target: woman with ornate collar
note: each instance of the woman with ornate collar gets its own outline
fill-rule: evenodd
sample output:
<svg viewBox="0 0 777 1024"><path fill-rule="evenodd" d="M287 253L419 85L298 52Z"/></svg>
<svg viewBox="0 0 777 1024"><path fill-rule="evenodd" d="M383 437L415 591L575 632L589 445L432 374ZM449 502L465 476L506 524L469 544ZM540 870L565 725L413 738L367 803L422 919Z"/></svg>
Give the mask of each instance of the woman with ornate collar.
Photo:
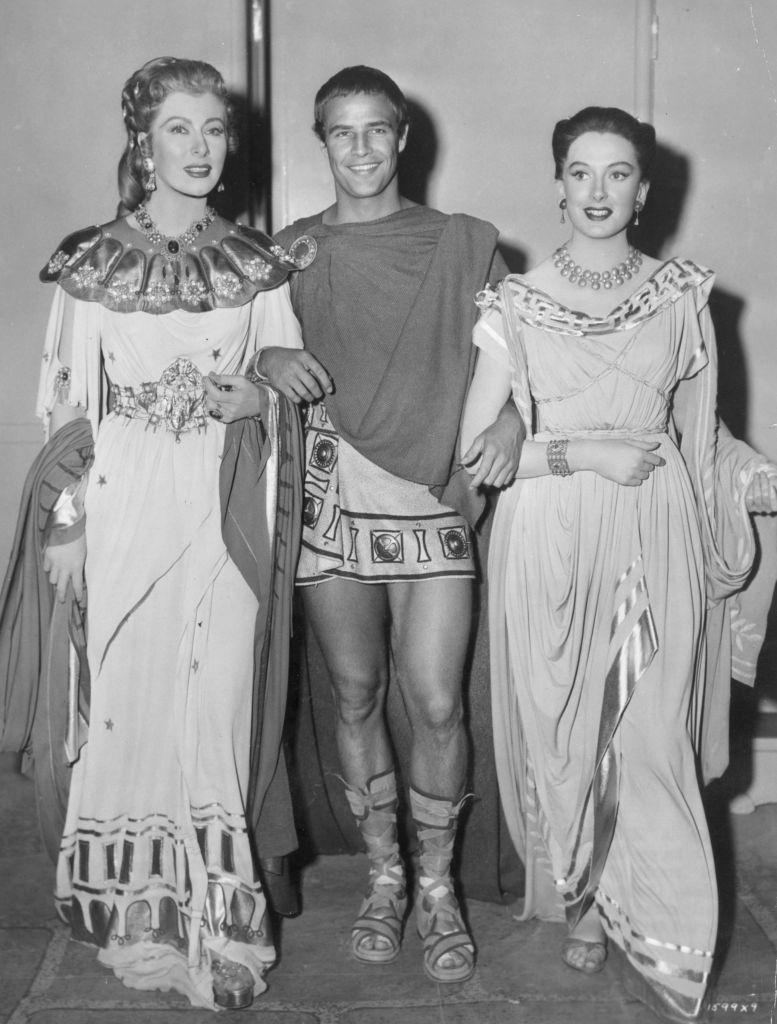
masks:
<svg viewBox="0 0 777 1024"><path fill-rule="evenodd" d="M493 419L511 389L528 431L516 482L500 496L491 540L489 574L494 731L501 796L514 841L526 863L525 917L567 918L571 931L561 952L566 965L588 974L603 969L608 947L621 964L625 987L665 1021L695 1021L702 1011L717 930L717 899L713 858L697 780L697 753L708 775L721 772L708 752L727 728L713 712L724 706L731 673L729 614L753 568L754 544L748 513L777 510L777 468L731 437L715 416L716 348L707 301L714 275L687 258L659 262L630 247L626 232L645 204L655 131L617 108L587 108L556 126L553 138L559 205L571 224L571 240L524 276L508 276L496 291L481 295L482 316L474 332L480 355L464 418L463 448Z"/></svg>
<svg viewBox="0 0 777 1024"><path fill-rule="evenodd" d="M302 346L284 281L313 258L313 250L301 239L286 252L260 232L225 221L207 205L234 141L232 109L221 74L204 62L159 57L130 77L121 96L128 141L119 169L121 203L116 221L68 236L40 276L58 283L45 343L38 408L54 441L81 424L73 439L84 453L84 426L91 424L96 438L91 468L62 487L41 533L46 537L43 566L60 602L86 603L88 674L91 686L88 732L83 718L86 672L82 671L80 701L73 701L68 742L72 779L57 868L57 905L76 937L98 945L100 958L130 987L180 990L196 1005L242 1007L266 987L263 976L276 957L250 831L260 856L280 856L296 846L292 821L267 837L260 826L264 800L289 798L280 752L296 527L301 514L299 429L294 409L269 387L241 377L259 346ZM26 743L36 702L32 696L3 727Z"/></svg>

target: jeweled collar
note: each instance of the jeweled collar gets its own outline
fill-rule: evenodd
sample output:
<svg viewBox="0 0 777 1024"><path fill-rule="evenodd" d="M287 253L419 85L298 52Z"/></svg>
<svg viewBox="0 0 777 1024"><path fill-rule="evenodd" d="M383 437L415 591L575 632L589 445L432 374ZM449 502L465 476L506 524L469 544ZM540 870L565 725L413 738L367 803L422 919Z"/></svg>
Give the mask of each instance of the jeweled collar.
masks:
<svg viewBox="0 0 777 1024"><path fill-rule="evenodd" d="M73 233L62 242L39 275L43 282L57 281L73 297L99 303L116 312L143 312L162 314L177 310L200 312L243 305L258 292L275 288L284 282L291 272L303 269L315 259L316 243L312 238L301 236L286 250L261 231L232 223L217 215L203 232L175 258L165 255L124 218Z"/></svg>
<svg viewBox="0 0 777 1024"><path fill-rule="evenodd" d="M606 316L594 316L566 307L541 290L535 288L519 275L510 275L503 282L513 300L518 317L528 324L562 334L585 335L601 335L635 327L672 304L684 294L710 280L714 275L712 271L685 258L675 258L664 263L631 294L623 300Z"/></svg>

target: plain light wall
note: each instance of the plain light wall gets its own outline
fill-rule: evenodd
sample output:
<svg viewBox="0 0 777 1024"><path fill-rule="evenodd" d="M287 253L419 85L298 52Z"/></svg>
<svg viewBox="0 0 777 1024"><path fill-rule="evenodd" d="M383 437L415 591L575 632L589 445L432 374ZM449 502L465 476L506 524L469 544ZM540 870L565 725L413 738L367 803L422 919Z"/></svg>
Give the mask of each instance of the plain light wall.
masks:
<svg viewBox="0 0 777 1024"><path fill-rule="evenodd" d="M3 5L0 53L1 135L4 141L3 221L6 239L0 254L3 317L0 321L0 457L4 485L0 494L0 572L5 570L24 477L44 437L34 412L43 336L54 287L40 284L37 275L64 236L75 230L114 218L117 202L116 170L125 140L121 111L121 89L131 73L150 58L166 54L207 60L220 69L231 88L245 92L247 52L244 0L136 0L130 5L114 0L21 0Z"/></svg>

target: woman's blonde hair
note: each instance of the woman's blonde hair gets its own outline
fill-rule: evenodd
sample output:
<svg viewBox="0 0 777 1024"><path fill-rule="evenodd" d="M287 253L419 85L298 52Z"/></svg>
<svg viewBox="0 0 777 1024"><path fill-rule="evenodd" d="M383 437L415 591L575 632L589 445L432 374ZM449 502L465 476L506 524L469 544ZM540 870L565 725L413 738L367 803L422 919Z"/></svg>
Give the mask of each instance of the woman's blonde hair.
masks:
<svg viewBox="0 0 777 1024"><path fill-rule="evenodd" d="M143 159L150 152L142 152L138 137L139 133L148 133L157 110L166 97L173 92L183 92L193 95L212 94L222 100L225 106L228 147L230 152L236 148L237 138L234 126L234 110L222 76L213 66L205 62L171 57L160 57L148 61L128 79L122 92L122 112L127 132L127 143L118 166L118 183L120 199L118 214L123 215L136 209L145 197Z"/></svg>

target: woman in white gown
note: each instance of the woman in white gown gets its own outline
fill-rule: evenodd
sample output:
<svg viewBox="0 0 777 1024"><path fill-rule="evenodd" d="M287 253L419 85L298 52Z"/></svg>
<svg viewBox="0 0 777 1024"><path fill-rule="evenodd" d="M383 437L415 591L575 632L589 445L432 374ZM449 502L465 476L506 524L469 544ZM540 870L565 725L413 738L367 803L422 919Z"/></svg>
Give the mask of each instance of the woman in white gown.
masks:
<svg viewBox="0 0 777 1024"><path fill-rule="evenodd" d="M276 957L246 818L257 598L224 544L219 479L227 423L261 415L270 435L274 399L242 375L259 345L302 345L284 282L290 270L303 265L262 234L221 219L205 203L218 184L232 137L232 111L222 78L209 64L162 57L146 64L128 80L121 99L129 141L120 165L121 217L67 238L43 274L58 283L47 334L38 409L53 435L75 418L86 417L96 433L94 461L87 475L65 491L58 503L64 532L46 549L45 566L61 600L71 586L80 601L86 593L91 701L88 735L75 764L57 871L57 906L77 937L99 945L99 957L130 987L180 990L196 1005L242 1007L266 987L263 976Z"/></svg>
<svg viewBox="0 0 777 1024"><path fill-rule="evenodd" d="M475 339L480 351L463 423L463 448L491 421L511 389L528 431L516 482L499 499L488 558L495 747L501 796L511 834L527 867L525 917L567 918L571 930L561 953L568 966L588 974L603 968L608 946L619 954L627 987L665 1020L688 1021L698 1017L710 972L717 928L717 894L710 842L699 790L694 742L713 720L700 712L715 685L729 686L732 662L720 656L725 604L748 580L755 550L747 512L776 510L777 470L716 422L716 351L708 304L713 274L687 258L658 262L630 247L626 230L645 202L654 138L653 128L614 108L588 108L556 126L553 143L559 203L571 223L571 240L524 276L508 276L495 293L484 294Z"/></svg>

